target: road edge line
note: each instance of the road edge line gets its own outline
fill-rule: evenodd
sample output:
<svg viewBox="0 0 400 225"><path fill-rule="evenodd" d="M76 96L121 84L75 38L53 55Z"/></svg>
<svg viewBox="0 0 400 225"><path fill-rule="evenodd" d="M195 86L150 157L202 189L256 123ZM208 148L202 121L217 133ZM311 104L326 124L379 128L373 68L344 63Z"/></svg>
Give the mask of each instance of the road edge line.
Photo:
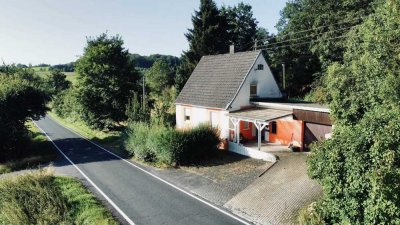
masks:
<svg viewBox="0 0 400 225"><path fill-rule="evenodd" d="M131 225L136 225L117 205L94 183L94 182L67 156L65 154L54 142L48 135L36 122L32 120L32 121L35 125L47 138L47 139L51 141L51 142L55 147L78 171L96 190L100 193L119 214Z"/></svg>
<svg viewBox="0 0 400 225"><path fill-rule="evenodd" d="M220 208L220 207L216 206L201 198L171 183L152 173L136 165L128 160L127 160L112 152L92 141L83 136L72 129L60 123L55 120L50 116L46 116L53 121L61 126L77 135L86 140L105 151L114 156L124 161L132 166L149 175L164 183L185 194L193 198L214 209L246 225L252 225L252 223L251 222L247 222L244 218L240 218L240 217Z"/></svg>

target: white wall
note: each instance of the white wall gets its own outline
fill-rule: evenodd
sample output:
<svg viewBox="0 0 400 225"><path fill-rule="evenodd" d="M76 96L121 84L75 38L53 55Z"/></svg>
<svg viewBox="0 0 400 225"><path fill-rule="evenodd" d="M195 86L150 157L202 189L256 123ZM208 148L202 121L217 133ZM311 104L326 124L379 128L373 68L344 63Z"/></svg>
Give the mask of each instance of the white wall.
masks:
<svg viewBox="0 0 400 225"><path fill-rule="evenodd" d="M283 97L278 86L267 63L261 53L256 60L254 65L251 69L238 94L234 100L229 111L239 110L241 107L250 105L250 84L257 83L257 96L261 98L276 98ZM259 63L264 65L264 70L256 70Z"/></svg>
<svg viewBox="0 0 400 225"><path fill-rule="evenodd" d="M217 125L221 132L221 138L228 138L229 134L229 117L227 116L229 112L224 110L212 109L205 108L201 107L188 106L177 104L176 107L176 128L181 129L192 128L205 123L211 124L211 112L216 113L216 117ZM190 110L190 121L185 121L185 108Z"/></svg>

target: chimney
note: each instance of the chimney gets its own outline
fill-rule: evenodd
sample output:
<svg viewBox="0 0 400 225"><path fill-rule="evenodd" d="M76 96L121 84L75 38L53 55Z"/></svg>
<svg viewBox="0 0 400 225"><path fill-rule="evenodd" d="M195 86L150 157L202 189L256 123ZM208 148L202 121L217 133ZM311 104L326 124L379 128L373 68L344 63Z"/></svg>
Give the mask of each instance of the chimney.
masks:
<svg viewBox="0 0 400 225"><path fill-rule="evenodd" d="M235 50L234 45L230 45L229 48L229 52L230 54L234 54L235 52Z"/></svg>

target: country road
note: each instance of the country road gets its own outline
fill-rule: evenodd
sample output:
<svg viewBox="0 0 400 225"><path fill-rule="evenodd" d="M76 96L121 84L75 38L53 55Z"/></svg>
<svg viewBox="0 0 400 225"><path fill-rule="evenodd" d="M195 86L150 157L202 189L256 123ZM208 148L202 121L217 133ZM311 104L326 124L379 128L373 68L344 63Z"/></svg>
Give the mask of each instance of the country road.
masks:
<svg viewBox="0 0 400 225"><path fill-rule="evenodd" d="M156 224L185 225L189 224L193 225L197 224L201 225L212 224L248 224L247 222L218 207L211 204L170 183L159 178L132 162L122 159L60 125L51 118L47 116L44 118L34 123L46 134L60 152L79 172L95 189L95 194L106 200L123 224L151 225Z"/></svg>

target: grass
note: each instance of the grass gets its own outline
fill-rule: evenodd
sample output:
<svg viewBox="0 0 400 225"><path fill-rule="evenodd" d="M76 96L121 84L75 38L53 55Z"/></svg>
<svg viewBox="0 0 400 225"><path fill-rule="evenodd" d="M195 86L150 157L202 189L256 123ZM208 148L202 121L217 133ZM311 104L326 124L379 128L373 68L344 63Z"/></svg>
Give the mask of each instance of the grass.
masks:
<svg viewBox="0 0 400 225"><path fill-rule="evenodd" d="M111 151L121 156L127 156L128 154L124 147L124 141L120 131L113 131L107 132L103 131L95 130L89 127L81 121L74 121L69 119L65 119L58 116L52 112L47 113L56 121L66 127L74 131L84 137L90 140L103 145L107 147Z"/></svg>
<svg viewBox="0 0 400 225"><path fill-rule="evenodd" d="M0 181L0 224L101 224L119 224L101 203L79 182L72 178L53 176L51 172L42 170L41 171L15 177L11 179L5 179Z"/></svg>
<svg viewBox="0 0 400 225"><path fill-rule="evenodd" d="M45 77L50 74L49 67L32 67L32 68L38 76L43 77ZM74 86L77 82L77 77L78 77L76 72L61 72L64 73L66 75L66 79L72 83Z"/></svg>
<svg viewBox="0 0 400 225"><path fill-rule="evenodd" d="M53 146L50 141L48 141L45 135L41 133L41 132L32 122L28 122L27 124L29 128L31 141L30 145L28 146L29 150L26 156L22 158L17 160L7 161L3 163L0 163L0 174L7 173L19 170L32 168L36 168L42 164L49 162L56 159L57 155L55 150Z"/></svg>

